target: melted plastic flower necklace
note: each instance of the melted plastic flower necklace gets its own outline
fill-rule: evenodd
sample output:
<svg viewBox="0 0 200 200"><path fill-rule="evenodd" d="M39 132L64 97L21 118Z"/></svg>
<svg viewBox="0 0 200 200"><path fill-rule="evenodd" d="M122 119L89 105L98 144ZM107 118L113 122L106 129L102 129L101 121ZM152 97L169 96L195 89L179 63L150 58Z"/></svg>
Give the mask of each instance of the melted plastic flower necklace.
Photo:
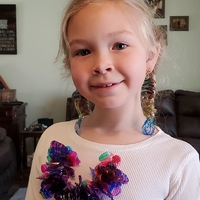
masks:
<svg viewBox="0 0 200 200"><path fill-rule="evenodd" d="M121 192L121 186L129 182L127 175L117 168L121 160L119 156L108 152L103 153L99 158L100 162L94 169L90 168L91 172L92 180L82 180L81 174L79 177L79 182L74 184L71 183L69 179L75 177L75 173L73 167L79 166L80 161L76 152L72 150L70 146L66 146L56 141L52 141L49 147L47 159L49 161L41 166L42 175L37 178L42 180L41 185L40 193L44 199L49 199L53 197L57 200L103 200L106 196L113 200L113 197L119 195Z"/></svg>

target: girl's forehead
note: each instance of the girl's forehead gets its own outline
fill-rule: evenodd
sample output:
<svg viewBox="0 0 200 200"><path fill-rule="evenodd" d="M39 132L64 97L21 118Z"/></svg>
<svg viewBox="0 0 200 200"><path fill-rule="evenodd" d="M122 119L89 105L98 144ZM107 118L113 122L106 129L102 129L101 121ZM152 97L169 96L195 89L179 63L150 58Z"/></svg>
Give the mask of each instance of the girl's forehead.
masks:
<svg viewBox="0 0 200 200"><path fill-rule="evenodd" d="M74 9L75 12L74 12L73 16L80 12L82 10L86 9L91 8L91 10L97 8L102 10L102 8L105 10L110 11L108 10L112 8L111 7L115 8L116 10L120 10L126 12L131 12L133 14L138 11L137 10L136 6L132 5L132 6L128 4L121 0L122 1L116 0L107 0L105 1L94 1L87 3L86 3L82 6L79 7L81 8L76 9L76 5L72 10Z"/></svg>
<svg viewBox="0 0 200 200"><path fill-rule="evenodd" d="M79 20L87 22L91 20L101 20L100 17L106 15L107 19L112 18L110 19L119 18L126 18L127 21L137 22L140 21L140 17L141 17L140 13L135 9L128 5L120 1L122 3L118 3L119 1L115 2L111 1L103 1L103 3L95 3L89 4L85 6L81 9L76 12L73 16L71 16L68 22L70 22L68 23L80 21Z"/></svg>
<svg viewBox="0 0 200 200"><path fill-rule="evenodd" d="M111 1L107 1L106 3L90 4L86 6L80 10L70 19L68 27L68 36L74 35L74 33L70 35L71 30L73 29L76 35L77 32L85 31L89 30L88 35L92 31L98 31L105 32L120 31L120 29L127 29L139 34L140 36L138 37L141 37L141 33L139 33L140 15L137 11L138 10L130 9L128 5L122 4L118 4ZM86 32L82 33L83 34Z"/></svg>

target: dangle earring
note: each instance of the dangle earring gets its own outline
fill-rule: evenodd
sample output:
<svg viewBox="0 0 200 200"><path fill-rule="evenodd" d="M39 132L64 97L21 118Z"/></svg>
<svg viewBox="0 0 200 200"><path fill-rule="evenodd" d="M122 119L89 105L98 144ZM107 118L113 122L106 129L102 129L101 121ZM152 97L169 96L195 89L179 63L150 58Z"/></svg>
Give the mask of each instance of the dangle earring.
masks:
<svg viewBox="0 0 200 200"><path fill-rule="evenodd" d="M147 118L142 127L142 131L144 135L151 135L154 133L155 129L155 122L154 117L155 113L154 102L155 94L156 82L154 78L153 71L152 73L150 69L147 69L146 76L144 82L142 86L141 97L141 102L144 114Z"/></svg>
<svg viewBox="0 0 200 200"><path fill-rule="evenodd" d="M73 98L74 105L78 114L79 118L75 125L75 130L78 135L80 135L80 129L83 117L86 115L92 114L91 113L94 108L94 104L93 104L84 97L76 90L72 95L72 100Z"/></svg>
<svg viewBox="0 0 200 200"><path fill-rule="evenodd" d="M153 135L155 130L155 122L154 118L147 118L142 127L142 133L145 135Z"/></svg>
<svg viewBox="0 0 200 200"><path fill-rule="evenodd" d="M76 90L77 91L73 92L72 96L76 110L78 114L79 118L83 118L85 115L89 115L91 113L90 102L84 97Z"/></svg>

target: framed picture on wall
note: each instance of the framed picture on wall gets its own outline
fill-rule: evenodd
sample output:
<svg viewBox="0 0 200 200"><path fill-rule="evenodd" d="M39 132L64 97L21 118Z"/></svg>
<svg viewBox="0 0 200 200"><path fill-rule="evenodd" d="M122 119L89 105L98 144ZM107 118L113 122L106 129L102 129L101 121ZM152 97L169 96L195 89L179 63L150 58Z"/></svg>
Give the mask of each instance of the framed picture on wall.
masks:
<svg viewBox="0 0 200 200"><path fill-rule="evenodd" d="M156 18L165 18L165 0L145 0L145 2L146 2L148 6L150 6L152 10L154 10L155 15L153 16Z"/></svg>
<svg viewBox="0 0 200 200"><path fill-rule="evenodd" d="M1 37L0 44L0 54L17 54L17 44L16 19L16 5L12 4L0 4L0 39Z"/></svg>
<svg viewBox="0 0 200 200"><path fill-rule="evenodd" d="M162 31L166 45L168 44L167 37L167 25L158 25L159 29Z"/></svg>
<svg viewBox="0 0 200 200"><path fill-rule="evenodd" d="M189 31L189 16L170 16L170 31Z"/></svg>
<svg viewBox="0 0 200 200"><path fill-rule="evenodd" d="M1 76L0 77L0 89L9 89L8 85L7 85Z"/></svg>

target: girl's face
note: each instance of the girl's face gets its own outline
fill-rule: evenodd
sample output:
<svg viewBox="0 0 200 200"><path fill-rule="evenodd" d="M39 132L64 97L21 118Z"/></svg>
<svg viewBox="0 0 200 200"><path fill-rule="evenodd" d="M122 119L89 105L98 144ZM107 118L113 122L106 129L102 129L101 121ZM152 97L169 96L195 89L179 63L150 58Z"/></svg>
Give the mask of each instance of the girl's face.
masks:
<svg viewBox="0 0 200 200"><path fill-rule="evenodd" d="M140 14L132 10L132 14L124 5L118 5L112 2L107 2L102 4L88 5L75 14L70 20L68 28L68 39L70 46L70 65L72 78L77 89L83 96L98 106L109 108L117 107L128 103L126 102L136 100L140 104L141 88L144 81L147 69L153 70L157 58L155 54L151 53L146 49L144 40L140 31L137 23L140 23Z"/></svg>

